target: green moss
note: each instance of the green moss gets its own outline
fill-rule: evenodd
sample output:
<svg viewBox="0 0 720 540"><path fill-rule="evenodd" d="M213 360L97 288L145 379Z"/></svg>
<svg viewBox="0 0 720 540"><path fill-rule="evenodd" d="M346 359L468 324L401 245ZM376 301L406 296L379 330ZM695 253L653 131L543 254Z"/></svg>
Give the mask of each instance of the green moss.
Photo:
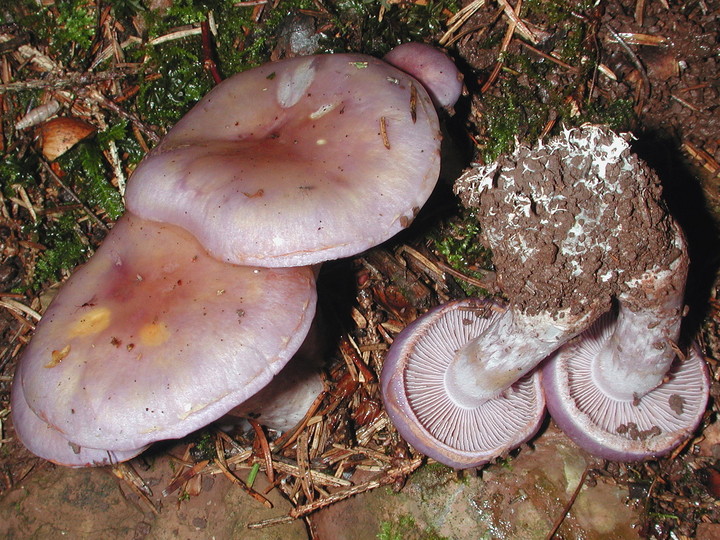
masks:
<svg viewBox="0 0 720 540"><path fill-rule="evenodd" d="M139 163L144 156L145 152L136 139L130 132L127 120L122 120L107 128L105 131L98 133L97 138L98 143L103 150L108 149L111 141L115 143L119 154L123 162L131 165Z"/></svg>
<svg viewBox="0 0 720 540"><path fill-rule="evenodd" d="M419 530L415 520L411 515L401 515L392 521L382 522L380 531L376 537L380 540L409 540L413 539L422 540L443 540L446 538L439 535L429 527L424 530Z"/></svg>
<svg viewBox="0 0 720 540"><path fill-rule="evenodd" d="M59 161L67 174L66 179L73 187L75 192L83 202L91 208L96 209L105 214L112 220L116 220L124 211L122 199L117 189L109 180L111 176L109 168L104 159L97 141L92 140L78 145L62 156Z"/></svg>
<svg viewBox="0 0 720 540"><path fill-rule="evenodd" d="M21 27L29 29L39 38L49 44L53 58L61 60L66 66L74 66L90 48L94 41L98 23L95 3L88 0L57 0L49 5L31 0L21 0L17 3L13 2L7 7L13 12L13 17Z"/></svg>
<svg viewBox="0 0 720 540"><path fill-rule="evenodd" d="M191 450L192 457L197 461L214 459L216 456L215 437L212 432L206 431L202 431L193 435L194 445Z"/></svg>
<svg viewBox="0 0 720 540"><path fill-rule="evenodd" d="M480 225L473 211L463 210L458 215L430 236L430 240L434 249L441 254L452 268L472 278L480 279L484 278L484 272L492 269L491 252L481 244L478 238L480 231ZM488 291L460 279L459 283L467 295L485 297L490 295Z"/></svg>
<svg viewBox="0 0 720 540"><path fill-rule="evenodd" d="M390 4L381 0L338 0L330 8L337 31L334 36L326 41L328 51L342 51L349 50L377 56L382 56L395 46L406 41L427 41L445 29L444 25L449 13L457 12L459 3L454 0L429 0L424 6L419 3ZM381 20L381 9L384 9Z"/></svg>
<svg viewBox="0 0 720 540"><path fill-rule="evenodd" d="M87 256L87 248L76 228L80 213L73 211L68 211L52 222L41 227L38 232L38 241L47 248L41 254L36 264L33 277L32 288L38 291L45 283L59 281L62 271L70 270L84 261Z"/></svg>
<svg viewBox="0 0 720 540"><path fill-rule="evenodd" d="M35 172L34 168L27 157L21 158L12 154L4 154L0 163L0 179L2 182L3 195L6 197L17 197L16 189L12 186L18 185L26 188L36 184Z"/></svg>
<svg viewBox="0 0 720 540"><path fill-rule="evenodd" d="M621 131L630 129L636 118L635 112L632 100L626 99L621 99L604 104L602 103L590 103L581 118L582 122L586 121L588 122L607 125L612 129Z"/></svg>

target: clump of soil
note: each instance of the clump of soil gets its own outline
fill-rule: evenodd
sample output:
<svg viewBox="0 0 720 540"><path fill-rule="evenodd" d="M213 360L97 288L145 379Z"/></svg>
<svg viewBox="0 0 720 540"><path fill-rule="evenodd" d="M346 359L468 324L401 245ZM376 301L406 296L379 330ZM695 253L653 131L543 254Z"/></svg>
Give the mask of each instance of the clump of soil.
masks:
<svg viewBox="0 0 720 540"><path fill-rule="evenodd" d="M493 259L502 281L503 289L513 304L529 315L566 310L581 314L601 302L610 307L611 298L628 290L628 281L639 278L644 272L657 267L666 268L681 254L673 242L676 233L662 202L662 190L657 176L649 167L630 152L628 143L621 137L603 128L588 127L570 130L544 144L532 148L527 145L519 145L513 154L502 157L496 162L470 170L457 181L455 188L465 205L477 209L484 239L493 251Z"/></svg>

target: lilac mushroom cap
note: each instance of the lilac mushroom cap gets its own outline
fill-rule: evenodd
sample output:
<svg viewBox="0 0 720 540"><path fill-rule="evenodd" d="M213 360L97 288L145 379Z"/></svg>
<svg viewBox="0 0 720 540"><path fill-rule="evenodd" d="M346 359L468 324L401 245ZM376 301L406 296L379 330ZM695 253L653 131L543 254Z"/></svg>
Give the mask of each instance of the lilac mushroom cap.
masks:
<svg viewBox="0 0 720 540"><path fill-rule="evenodd" d="M29 447L31 430L22 427L23 419L37 423L34 415L76 448L131 453L154 441L180 437L212 422L263 388L300 347L312 323L316 302L315 278L311 267L273 269L227 265L210 257L191 234L175 226L147 221L128 213L120 219L94 256L69 278L39 323L34 336L19 361L15 379L16 404L24 399L32 414L22 414L15 420ZM67 453L64 447L59 449L61 457Z"/></svg>
<svg viewBox="0 0 720 540"><path fill-rule="evenodd" d="M381 60L358 54L336 54L292 58L269 64L235 75L219 84L170 130L161 143L138 167L129 181L126 196L127 208L141 217L177 225L194 234L213 256L226 262L276 267L308 265L355 254L384 241L410 224L433 190L439 175L441 139L437 114L425 89L412 77Z"/></svg>
<svg viewBox="0 0 720 540"><path fill-rule="evenodd" d="M323 392L325 388L321 375L316 366L305 358L296 356L262 390L230 411L230 415L253 419L265 426L282 432L289 431L303 419L313 404Z"/></svg>
<svg viewBox="0 0 720 540"><path fill-rule="evenodd" d="M442 108L451 108L461 96L463 88L463 77L452 60L445 52L430 45L421 43L409 42L393 48L383 59L392 65L418 79L426 89L437 107Z"/></svg>
<svg viewBox="0 0 720 540"><path fill-rule="evenodd" d="M546 412L538 372L524 376L493 399L486 400L470 405L457 399L447 380L447 373L457 351L498 323L506 308L502 305L488 300L466 299L448 303L433 309L406 327L395 339L385 359L380 379L384 404L388 415L402 437L419 451L446 465L460 469L477 467L515 448L532 437L537 430Z"/></svg>
<svg viewBox="0 0 720 540"><path fill-rule="evenodd" d="M14 383L11 395L11 406L14 431L21 442L35 455L59 465L70 467L106 466L129 460L143 452L147 447L126 451L100 450L80 447L70 442L57 430L42 420L28 407L20 384Z"/></svg>

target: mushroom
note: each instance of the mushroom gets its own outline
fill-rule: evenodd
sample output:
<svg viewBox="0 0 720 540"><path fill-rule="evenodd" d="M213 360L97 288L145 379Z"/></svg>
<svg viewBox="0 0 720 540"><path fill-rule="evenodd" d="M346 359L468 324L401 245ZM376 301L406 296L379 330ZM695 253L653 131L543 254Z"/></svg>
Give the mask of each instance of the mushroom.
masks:
<svg viewBox="0 0 720 540"><path fill-rule="evenodd" d="M698 395L692 400L674 386L663 408L651 405L651 390L661 384L675 358L688 262L683 235L662 204L662 189L657 175L631 153L626 139L596 125L564 131L562 135L534 148L519 146L514 155L465 175L455 186L466 204L479 208L484 236L491 246L505 292L522 315L520 322L543 316L564 324L568 330L558 333L557 328L535 326L528 342L521 340L512 358L493 364L487 353L493 345L486 339L471 357L458 383L465 386L471 374L483 390L473 395L488 396L510 380L508 367L522 374L551 351L534 346L533 355L528 355L528 344L541 339L557 348L618 302L619 313L613 336L594 358L588 377L581 377L579 363L591 339L577 338L545 372L548 379L546 397L551 414L577 440L594 440L593 452L610 443L591 430L590 417L617 435L624 443L605 454L619 459L665 452L670 440L675 444L695 426L707 398L707 374L698 356L691 353L685 367L694 373L690 392ZM496 333L526 335L528 327L495 325ZM590 379L607 394L602 402L600 390L590 389ZM686 378L682 369L672 379Z"/></svg>
<svg viewBox="0 0 720 540"><path fill-rule="evenodd" d="M516 447L533 436L545 415L545 404L538 375L532 374L520 378L500 397L469 404L457 396L448 383L447 375L457 351L494 328L507 312L506 306L490 300L466 299L448 303L433 309L406 327L396 337L384 361L380 379L384 405L389 417L401 436L417 450L451 467L461 469L479 466Z"/></svg>
<svg viewBox="0 0 720 540"><path fill-rule="evenodd" d="M132 454L155 440L179 437L226 414L265 386L300 346L315 311L315 275L309 265L365 250L408 226L432 190L438 177L440 136L437 116L425 89L410 76L377 59L361 55L326 55L284 60L237 75L215 88L169 132L131 177L126 195L129 213L120 220L95 256L71 277L45 315L18 366L14 391L22 437L40 429L52 434L42 445L60 445L55 455L42 449L42 455L62 463L100 463ZM67 445L81 457L67 459ZM316 372L309 388L320 390ZM253 401L243 410L256 411ZM31 439L28 446L42 448Z"/></svg>
<svg viewBox="0 0 720 540"><path fill-rule="evenodd" d="M105 466L129 460L143 452L146 447L128 451L99 450L80 447L70 442L58 431L38 417L28 406L25 400L21 384L14 382L11 394L11 404L13 427L17 436L32 453L56 464L71 467Z"/></svg>
<svg viewBox="0 0 720 540"><path fill-rule="evenodd" d="M226 262L276 267L308 265L355 254L384 241L410 224L433 190L439 175L441 139L437 115L425 89L412 77L381 60L355 53L292 58L269 64L235 75L218 85L172 128L155 150L138 167L129 182L126 197L128 209L141 217L174 224L191 231L213 256Z"/></svg>
<svg viewBox="0 0 720 540"><path fill-rule="evenodd" d="M430 45L414 42L408 42L394 48L384 56L383 60L416 78L426 89L436 107L450 109L457 101L462 93L463 87L463 77L452 60L445 52Z"/></svg>
<svg viewBox="0 0 720 540"><path fill-rule="evenodd" d="M644 164L630 154L626 143L617 137L603 143L617 145L616 153L608 157L607 168L621 171L634 186L608 181L596 187L599 200L608 192L622 194L623 204L606 209L613 217L618 243L612 250L619 262L615 272L619 278L616 309L599 319L591 328L563 347L548 361L543 370L543 383L550 413L564 432L590 453L608 459L624 461L640 460L665 454L689 437L701 420L709 397L709 374L698 345L693 343L684 356L678 348L689 259L684 237L678 226L664 211L658 180ZM634 264L637 256L643 264Z"/></svg>
<svg viewBox="0 0 720 540"><path fill-rule="evenodd" d="M482 224L482 236L493 251L493 258L504 293L510 298L510 307L481 333L459 346L445 369L444 381L453 402L469 411L498 398L502 399L518 378L535 368L545 357L583 331L618 300L623 318L634 320L626 326L631 332L650 326L641 341L626 335L618 346L624 348L633 338L648 358L634 378L632 389L622 388L631 403L661 381L675 355L669 343L677 339L687 262L681 234L661 203L661 189L657 176L631 153L625 139L599 126L567 130L560 136L533 148L519 144L514 153L492 164L474 168L457 180L456 191L466 206L477 208ZM607 380L622 373L628 381L635 368L616 354L604 353L596 371L602 371ZM700 398L699 406L686 405L695 419L706 398ZM685 409L685 394L675 394L674 403L682 402ZM638 424L628 420L623 425L632 432ZM700 395L707 395L707 385L695 386ZM385 377L400 377L395 371ZM705 377L702 366L697 377Z"/></svg>
<svg viewBox="0 0 720 540"><path fill-rule="evenodd" d="M315 275L311 267L272 269L230 265L211 258L191 234L176 226L147 221L128 213L119 220L94 256L70 277L44 315L17 365L14 402L19 404L18 433L31 449L36 444L30 439L40 420L75 448L114 452L118 456L130 454L155 441L180 437L212 422L263 388L299 348L310 328L316 305ZM68 451L62 444L55 459L62 462ZM22 412L23 400L35 416Z"/></svg>

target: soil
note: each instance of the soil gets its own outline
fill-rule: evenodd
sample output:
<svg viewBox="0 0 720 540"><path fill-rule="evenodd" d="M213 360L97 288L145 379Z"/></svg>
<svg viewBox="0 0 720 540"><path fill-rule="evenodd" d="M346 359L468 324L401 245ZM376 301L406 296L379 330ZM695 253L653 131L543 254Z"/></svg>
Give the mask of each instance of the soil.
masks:
<svg viewBox="0 0 720 540"><path fill-rule="evenodd" d="M612 298L628 292L628 281L639 279L646 272L667 268L680 254L675 244L675 232L662 200L660 181L655 173L630 153L629 146L621 137L602 129L589 127L570 131L533 148L520 144L514 154L502 157L494 163L468 171L456 183L455 190L465 205L475 209L482 226L482 236L493 253L493 261L505 293L516 308L529 315L567 310L574 316L593 309L610 310Z"/></svg>
<svg viewBox="0 0 720 540"><path fill-rule="evenodd" d="M47 281L36 289L27 287L46 248L35 234L37 222L48 216L61 216L69 207L85 212L76 225L90 254L98 245L113 221L92 202L86 213L72 186L63 187L63 165L43 163L29 173L40 179L10 193L3 176L0 215L0 531L7 538L313 538L720 538L720 424L717 420L720 313L718 290L720 199L720 89L717 76L720 6L716 0L677 2L607 0L561 21L553 10L564 2L525 2L516 32L504 40L513 22L495 1L483 4L444 42L463 72L468 93L445 118L448 139L458 146L437 193L406 233L358 257L325 265L318 281L330 345L326 373L327 393L297 432L279 440L273 431L210 428L182 440L154 446L140 457L114 468L67 469L36 458L16 440L9 412L10 390L16 362L59 283ZM684 333L700 340L713 376L710 405L698 434L667 458L640 463L600 462L578 449L548 420L531 444L478 471L455 472L425 459L402 441L386 419L376 381L387 349L401 329L432 306L464 295L468 283L494 291L507 286L478 279L452 266L427 230L454 237L460 211L449 187L472 160L482 162L498 133L489 119L518 120L508 138L530 146L584 120L608 122L635 135L631 148L658 173L668 207L686 234L691 261ZM144 150L163 134L129 105L142 83L124 61L122 45L144 40L142 23L117 24L109 8L102 13L92 55L107 49L118 63L107 79L90 54L79 67L82 84L61 86L76 75L57 58L23 56L29 46L50 55L44 34L17 21L0 27L0 64L3 166L17 158L37 157L41 149L31 130L14 130L15 122L36 104L15 97L12 85L46 84L47 93L66 96L61 114L80 116L103 129L123 119ZM317 2L302 14L314 23L294 23L271 48L274 59L315 48L311 27L343 42L354 52L374 53L380 34L359 16L331 17L336 2ZM388 2L373 12L372 21L385 20L387 31L412 27L395 23L391 16L417 4ZM597 107L625 111L622 103L630 103L630 116L618 121L595 114ZM256 9L260 27L284 1ZM233 43L242 48L260 34L248 27ZM105 160L127 170L129 158L122 153L118 164L106 148ZM526 65L549 67L540 79L523 70ZM258 466L260 470L252 490L240 483ZM503 99L512 88L520 89L525 102ZM578 43L575 57L562 56L569 42ZM439 43L446 26L424 40ZM292 35L303 35L302 50L293 46ZM472 271L484 268L475 260L465 262ZM538 39L534 42L518 33L528 29ZM561 101L551 99L553 89L563 89ZM568 20L582 21L582 36ZM152 2L166 11L171 0ZM183 27L197 41L199 29ZM265 476L274 467L273 483ZM494 110L499 102L512 107ZM588 74L583 65L597 66Z"/></svg>

